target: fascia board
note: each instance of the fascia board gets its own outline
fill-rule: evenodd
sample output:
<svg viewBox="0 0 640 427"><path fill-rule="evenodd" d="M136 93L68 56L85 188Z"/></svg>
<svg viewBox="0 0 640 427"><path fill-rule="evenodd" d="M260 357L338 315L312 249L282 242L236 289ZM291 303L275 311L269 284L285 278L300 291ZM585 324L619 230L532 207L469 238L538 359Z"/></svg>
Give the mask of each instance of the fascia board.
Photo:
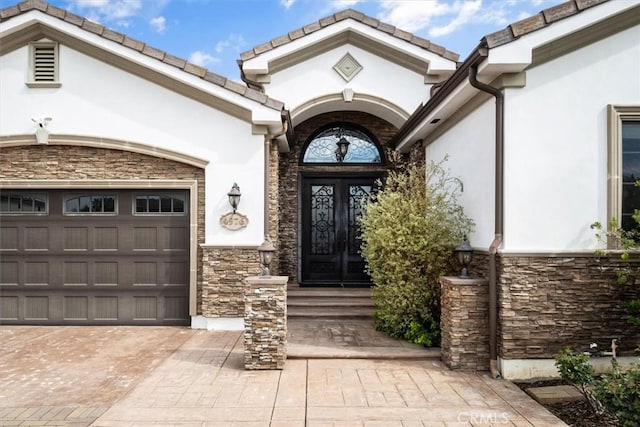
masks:
<svg viewBox="0 0 640 427"><path fill-rule="evenodd" d="M537 48L595 24L600 21L638 5L638 1L628 1L611 1L591 8L540 29L524 35L518 39L504 45L490 49L487 62L491 66L495 66L495 69L505 72L518 72L523 70L532 63L533 50Z"/></svg>
<svg viewBox="0 0 640 427"><path fill-rule="evenodd" d="M250 113L252 122L257 120L262 124L268 124L273 125L281 123L280 112L215 84L206 81L199 77L183 71L171 65L162 63L156 59L82 29L72 24L61 21L57 18L43 14L38 11L32 11L15 17L3 24L0 34L0 43L4 37L35 25L39 24L45 27L49 27L68 36L82 41L125 60L154 71L197 90L243 109Z"/></svg>
<svg viewBox="0 0 640 427"><path fill-rule="evenodd" d="M479 90L470 85L468 78L460 84L444 99L421 121L416 125L412 132L408 134L397 144L396 149L404 152L410 142L422 139L427 139L431 133L435 132L438 127L444 124L450 116L463 106L477 94ZM485 61L478 67L478 79L484 82L491 82L498 76ZM430 122L436 118L440 119L435 125Z"/></svg>
<svg viewBox="0 0 640 427"><path fill-rule="evenodd" d="M422 61L427 65L429 70L434 73L438 71L454 71L456 67L456 62L440 56L373 28L350 19L346 19L323 29L312 33L286 44L269 50L243 62L242 67L246 74L255 75L268 74L271 62L295 54L300 51L323 42L348 31L352 31L376 43L381 44L391 49L398 51Z"/></svg>

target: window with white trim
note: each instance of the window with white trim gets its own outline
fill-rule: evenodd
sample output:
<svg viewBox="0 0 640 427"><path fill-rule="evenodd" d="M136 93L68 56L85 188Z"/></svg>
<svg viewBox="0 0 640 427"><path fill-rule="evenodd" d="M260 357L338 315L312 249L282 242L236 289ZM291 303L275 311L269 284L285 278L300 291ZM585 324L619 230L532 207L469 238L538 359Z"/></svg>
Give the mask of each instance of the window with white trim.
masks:
<svg viewBox="0 0 640 427"><path fill-rule="evenodd" d="M29 72L27 86L32 87L44 87L53 88L62 86L59 81L58 66L59 62L58 57L58 44L54 42L34 42L29 44Z"/></svg>
<svg viewBox="0 0 640 427"><path fill-rule="evenodd" d="M622 228L627 231L637 228L638 224L634 221L633 216L635 210L640 210L640 187L635 184L640 180L640 106L623 106L609 105L608 123L609 155L609 195L608 217L609 221L615 219Z"/></svg>

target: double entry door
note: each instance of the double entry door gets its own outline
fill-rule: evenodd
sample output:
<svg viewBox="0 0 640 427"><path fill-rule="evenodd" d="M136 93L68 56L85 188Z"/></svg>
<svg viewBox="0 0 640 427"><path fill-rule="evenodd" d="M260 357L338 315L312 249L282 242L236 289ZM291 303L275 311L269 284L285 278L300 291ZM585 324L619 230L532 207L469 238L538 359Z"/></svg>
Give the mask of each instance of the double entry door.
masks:
<svg viewBox="0 0 640 427"><path fill-rule="evenodd" d="M302 286L334 285L351 286L368 286L372 283L365 269L365 263L361 253L361 245L359 217L363 214L363 204L368 201L376 187L375 181L381 177L378 175L352 177L304 177L302 183Z"/></svg>

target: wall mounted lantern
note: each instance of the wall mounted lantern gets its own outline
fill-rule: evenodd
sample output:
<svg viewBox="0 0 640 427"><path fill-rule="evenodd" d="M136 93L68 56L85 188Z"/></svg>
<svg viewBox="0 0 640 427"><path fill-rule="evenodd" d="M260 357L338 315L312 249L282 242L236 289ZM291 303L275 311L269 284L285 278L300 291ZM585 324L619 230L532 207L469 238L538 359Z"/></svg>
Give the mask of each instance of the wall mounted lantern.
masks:
<svg viewBox="0 0 640 427"><path fill-rule="evenodd" d="M265 234L265 240L258 248L259 257L262 268L261 277L271 277L269 268L272 261L273 253L275 252L275 248L269 236Z"/></svg>
<svg viewBox="0 0 640 427"><path fill-rule="evenodd" d="M473 258L473 249L470 245L466 235L465 234L464 240L460 245L455 248L459 261L462 266L462 270L459 277L465 279L470 278L468 272L468 268Z"/></svg>
<svg viewBox="0 0 640 427"><path fill-rule="evenodd" d="M231 189L228 193L227 195L228 195L229 202L233 210L233 213L236 213L237 208L239 204L241 196L241 192L239 186L235 183L234 183Z"/></svg>
<svg viewBox="0 0 640 427"><path fill-rule="evenodd" d="M221 216L220 221L221 226L232 231L237 231L248 226L249 220L247 216L237 212L237 210L240 200L242 194L238 185L234 183L231 189L227 194L229 203L232 208L232 212L229 212Z"/></svg>

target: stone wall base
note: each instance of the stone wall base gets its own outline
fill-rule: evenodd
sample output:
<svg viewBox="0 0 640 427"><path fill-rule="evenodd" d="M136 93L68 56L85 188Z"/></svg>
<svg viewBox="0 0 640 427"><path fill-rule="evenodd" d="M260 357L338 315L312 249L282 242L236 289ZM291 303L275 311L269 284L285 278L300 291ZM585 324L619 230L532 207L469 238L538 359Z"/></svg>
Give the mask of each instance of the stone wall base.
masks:
<svg viewBox="0 0 640 427"><path fill-rule="evenodd" d="M191 329L205 329L211 331L213 330L218 331L240 331L244 330L244 319L241 317L221 317L215 318L200 316L191 316Z"/></svg>
<svg viewBox="0 0 640 427"><path fill-rule="evenodd" d="M523 381L560 378L554 359L503 359L499 357L498 362L500 372L503 378L512 381ZM596 374L600 374L605 373L611 370L611 357L600 357L598 358L591 358L590 362L593 366ZM630 367L632 363L637 362L638 357L618 357L617 360L623 369Z"/></svg>
<svg viewBox="0 0 640 427"><path fill-rule="evenodd" d="M442 277L441 284L441 356L444 363L451 369L482 371L489 370L488 290L488 281L484 279L461 279L457 277Z"/></svg>

